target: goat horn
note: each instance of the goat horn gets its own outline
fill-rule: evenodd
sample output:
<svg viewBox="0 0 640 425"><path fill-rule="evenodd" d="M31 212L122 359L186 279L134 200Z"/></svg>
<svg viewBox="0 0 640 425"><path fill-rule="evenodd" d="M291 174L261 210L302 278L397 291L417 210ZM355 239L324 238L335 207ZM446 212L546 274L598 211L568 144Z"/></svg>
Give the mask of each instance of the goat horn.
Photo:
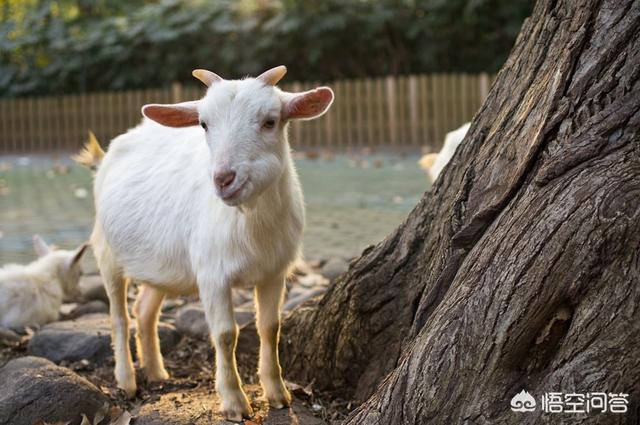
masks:
<svg viewBox="0 0 640 425"><path fill-rule="evenodd" d="M263 82L268 85L274 86L283 78L287 71L287 69L285 66L281 65L268 70L263 73L257 78Z"/></svg>
<svg viewBox="0 0 640 425"><path fill-rule="evenodd" d="M209 87L214 83L222 80L222 78L216 74L210 71L202 69L197 69L192 71L192 75L203 83L208 87Z"/></svg>

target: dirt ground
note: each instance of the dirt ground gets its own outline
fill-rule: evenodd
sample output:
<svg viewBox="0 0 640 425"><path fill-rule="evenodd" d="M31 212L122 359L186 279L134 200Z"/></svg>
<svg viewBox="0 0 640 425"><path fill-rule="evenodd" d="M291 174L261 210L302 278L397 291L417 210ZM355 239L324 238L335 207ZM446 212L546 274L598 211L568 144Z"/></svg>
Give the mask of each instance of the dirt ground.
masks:
<svg viewBox="0 0 640 425"><path fill-rule="evenodd" d="M102 390L108 397L112 405L130 413L134 418L131 424L196 424L227 424L219 414L219 400L215 391L213 377L214 351L208 342L185 336L165 357L165 365L172 377L166 382L149 384L145 381L143 375L138 371L138 392L134 400L128 400L116 386L113 374L113 359L111 358L100 364L84 361L60 364L78 373ZM237 355L239 368L247 395L254 410L254 417L244 421L244 425L278 425L291 424L310 425L339 423L354 406L345 400L331 400L327 394L316 394L311 386L304 388L292 382L287 383L294 397L292 408L270 411L267 403L261 398L262 392L257 381L257 357L255 352L249 353L239 351ZM19 343L0 346L0 366L14 358L27 355L29 336L25 335Z"/></svg>

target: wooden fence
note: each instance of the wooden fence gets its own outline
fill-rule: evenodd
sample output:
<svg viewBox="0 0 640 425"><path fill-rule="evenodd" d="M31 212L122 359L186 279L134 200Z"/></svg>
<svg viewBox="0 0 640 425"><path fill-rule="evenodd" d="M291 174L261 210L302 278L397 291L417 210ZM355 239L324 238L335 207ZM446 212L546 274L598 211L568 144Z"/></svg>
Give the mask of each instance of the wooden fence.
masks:
<svg viewBox="0 0 640 425"><path fill-rule="evenodd" d="M446 133L471 119L487 95L493 76L486 74L471 75L463 74L433 74L425 75L337 81L329 84L335 92L335 102L329 113L317 120L292 124L289 139L295 148L333 148L338 149L381 146L404 146L425 147L429 150L438 150ZM204 94L204 87L174 84L170 88L32 98L0 99L0 153L19 153L63 150L70 151L77 150L87 137L87 130L91 129L103 143L138 123L141 117L140 108L147 103L170 103L199 98ZM319 83L290 83L280 85L284 90L301 91L320 85Z"/></svg>

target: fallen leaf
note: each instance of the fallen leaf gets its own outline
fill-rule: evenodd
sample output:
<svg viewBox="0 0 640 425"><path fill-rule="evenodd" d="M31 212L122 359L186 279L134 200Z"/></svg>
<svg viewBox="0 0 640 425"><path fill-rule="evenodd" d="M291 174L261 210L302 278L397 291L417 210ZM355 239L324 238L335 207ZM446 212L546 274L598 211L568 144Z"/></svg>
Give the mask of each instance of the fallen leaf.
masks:
<svg viewBox="0 0 640 425"><path fill-rule="evenodd" d="M93 425L98 425L104 418L109 409L109 407L108 403L105 403L96 413L93 420Z"/></svg>
<svg viewBox="0 0 640 425"><path fill-rule="evenodd" d="M125 411L124 411L121 416L116 419L117 420L112 421L110 425L129 425L132 418L132 416L129 412Z"/></svg>

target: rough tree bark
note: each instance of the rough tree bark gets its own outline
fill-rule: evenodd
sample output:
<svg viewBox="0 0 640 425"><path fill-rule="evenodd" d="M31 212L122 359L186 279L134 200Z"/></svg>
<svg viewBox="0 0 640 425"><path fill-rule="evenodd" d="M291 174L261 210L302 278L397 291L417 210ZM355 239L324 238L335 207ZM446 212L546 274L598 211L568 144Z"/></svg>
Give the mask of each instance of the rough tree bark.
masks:
<svg viewBox="0 0 640 425"><path fill-rule="evenodd" d="M640 2L631 0L540 0L522 29L512 53L449 166L400 227L376 247L368 247L318 304L300 309L287 318L283 332L284 369L289 377L365 402L345 421L350 424L496 423L572 422L637 423L640 419L640 159ZM509 399L523 388L538 397L548 391L575 392L602 391L631 393L628 415L554 415L537 411L520 415L509 410Z"/></svg>

